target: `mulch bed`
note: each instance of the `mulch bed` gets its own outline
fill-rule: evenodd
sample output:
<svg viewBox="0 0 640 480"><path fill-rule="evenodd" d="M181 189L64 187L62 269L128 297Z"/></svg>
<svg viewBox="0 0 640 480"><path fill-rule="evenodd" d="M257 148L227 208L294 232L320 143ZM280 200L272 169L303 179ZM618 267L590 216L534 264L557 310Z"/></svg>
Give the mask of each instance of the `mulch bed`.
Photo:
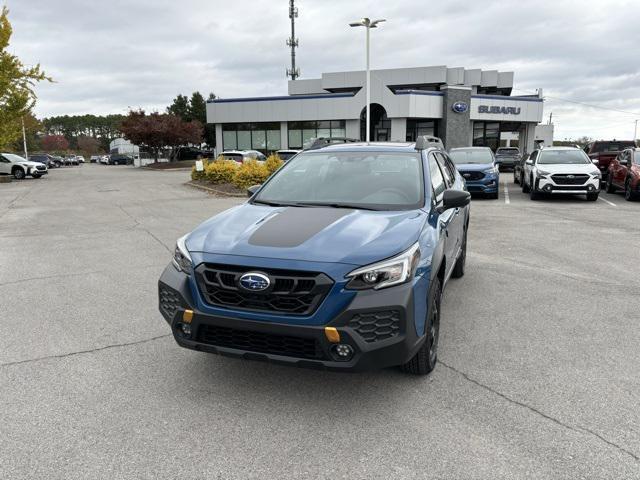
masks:
<svg viewBox="0 0 640 480"><path fill-rule="evenodd" d="M160 170L173 169L192 168L195 164L195 160L182 160L184 161L168 162L164 162L152 163L144 166L143 168L154 169Z"/></svg>
<svg viewBox="0 0 640 480"><path fill-rule="evenodd" d="M204 190L210 193L221 196L236 197L246 197L246 191L238 189L234 185L229 183L221 184L213 184L205 180L193 180L188 182L187 181L187 185Z"/></svg>

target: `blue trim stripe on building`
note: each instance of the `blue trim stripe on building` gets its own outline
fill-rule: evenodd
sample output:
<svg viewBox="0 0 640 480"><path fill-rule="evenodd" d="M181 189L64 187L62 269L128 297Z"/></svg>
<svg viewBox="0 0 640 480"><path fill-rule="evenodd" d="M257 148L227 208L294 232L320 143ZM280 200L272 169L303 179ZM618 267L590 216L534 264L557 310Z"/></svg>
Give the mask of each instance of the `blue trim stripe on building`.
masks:
<svg viewBox="0 0 640 480"><path fill-rule="evenodd" d="M509 100L523 101L536 102L543 102L543 99L536 97L507 96L490 95L474 94L476 95L471 95L471 98L486 99Z"/></svg>
<svg viewBox="0 0 640 480"><path fill-rule="evenodd" d="M420 95L439 96L443 96L442 92L435 91L417 90L408 89L404 90L397 90L394 95Z"/></svg>
<svg viewBox="0 0 640 480"><path fill-rule="evenodd" d="M350 93L329 93L327 94L303 95L277 96L267 97L230 98L228 99L216 99L208 101L207 103L228 103L251 102L270 101L293 100L320 99L353 97L356 94Z"/></svg>

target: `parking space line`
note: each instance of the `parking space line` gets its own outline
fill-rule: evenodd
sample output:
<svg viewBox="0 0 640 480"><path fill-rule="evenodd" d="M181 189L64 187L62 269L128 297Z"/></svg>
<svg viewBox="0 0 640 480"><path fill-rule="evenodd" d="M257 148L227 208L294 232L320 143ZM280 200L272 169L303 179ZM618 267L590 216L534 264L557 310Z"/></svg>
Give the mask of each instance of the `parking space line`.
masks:
<svg viewBox="0 0 640 480"><path fill-rule="evenodd" d="M607 200L601 196L598 197L598 198L608 204L614 207L616 207L618 206L614 203L608 200Z"/></svg>
<svg viewBox="0 0 640 480"><path fill-rule="evenodd" d="M508 182L505 178L504 185L504 198L505 204L510 204L509 190L508 187Z"/></svg>

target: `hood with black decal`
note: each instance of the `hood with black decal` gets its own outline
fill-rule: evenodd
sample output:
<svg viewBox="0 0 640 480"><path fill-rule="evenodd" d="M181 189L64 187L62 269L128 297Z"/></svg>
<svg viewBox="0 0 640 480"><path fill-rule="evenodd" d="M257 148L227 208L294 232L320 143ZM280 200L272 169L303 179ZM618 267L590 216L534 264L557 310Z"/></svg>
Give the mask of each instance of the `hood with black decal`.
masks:
<svg viewBox="0 0 640 480"><path fill-rule="evenodd" d="M186 247L191 252L319 262L342 263L361 265L392 256L408 248L416 242L423 225L427 220L427 214L421 210L401 211L377 211L324 207L273 207L246 203L222 213L206 221L190 234L186 240Z"/></svg>

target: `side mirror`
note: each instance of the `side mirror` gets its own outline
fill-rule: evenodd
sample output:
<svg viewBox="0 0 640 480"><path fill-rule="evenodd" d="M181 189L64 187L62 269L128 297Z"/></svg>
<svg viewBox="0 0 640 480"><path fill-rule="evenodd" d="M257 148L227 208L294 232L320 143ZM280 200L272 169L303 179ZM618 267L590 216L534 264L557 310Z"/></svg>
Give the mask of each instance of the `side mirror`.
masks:
<svg viewBox="0 0 640 480"><path fill-rule="evenodd" d="M598 165L599 164L599 160L597 159L592 159L592 163L595 165Z"/></svg>
<svg viewBox="0 0 640 480"><path fill-rule="evenodd" d="M533 165L534 164L533 160L529 159L528 158L525 162L525 164L529 165Z"/></svg>
<svg viewBox="0 0 640 480"><path fill-rule="evenodd" d="M622 160L619 160L619 164L624 166L628 165L628 160L624 159L620 159Z"/></svg>
<svg viewBox="0 0 640 480"><path fill-rule="evenodd" d="M261 185L252 185L254 186L250 186L247 190L247 196L250 198L260 189Z"/></svg>
<svg viewBox="0 0 640 480"><path fill-rule="evenodd" d="M443 199L441 207L440 206L438 210L441 212L451 209L456 208L460 208L466 206L470 203L471 199L471 195L469 192L461 190L446 190L443 194Z"/></svg>

